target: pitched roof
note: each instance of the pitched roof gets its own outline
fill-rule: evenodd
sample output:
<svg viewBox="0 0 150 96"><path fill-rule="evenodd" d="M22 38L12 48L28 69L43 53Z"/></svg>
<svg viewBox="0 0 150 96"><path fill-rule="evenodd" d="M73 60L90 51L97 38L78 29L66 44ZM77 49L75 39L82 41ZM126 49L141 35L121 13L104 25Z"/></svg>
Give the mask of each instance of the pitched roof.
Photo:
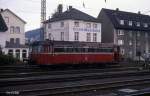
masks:
<svg viewBox="0 0 150 96"><path fill-rule="evenodd" d="M0 32L4 32L8 30L6 29L8 29L2 16L1 15L0 13Z"/></svg>
<svg viewBox="0 0 150 96"><path fill-rule="evenodd" d="M15 13L8 9L4 9L6 10L2 11L2 13L6 11L8 11L15 16L20 20L26 24L26 21L25 21L21 18L15 14Z"/></svg>
<svg viewBox="0 0 150 96"><path fill-rule="evenodd" d="M76 20L80 20L90 22L98 22L98 20L96 18L89 15L85 13L74 8L72 8L64 12L60 13L57 14L45 22L45 23L48 22L53 22L63 20L69 20L67 19Z"/></svg>
<svg viewBox="0 0 150 96"><path fill-rule="evenodd" d="M150 16L138 13L127 12L118 10L104 9L103 7L102 11L104 11L111 21L113 25L116 29L124 29L128 30L143 31L150 31ZM124 20L124 25L122 25L120 24L120 20ZM129 26L129 21L132 21L132 26ZM148 23L148 27L144 27L145 22L147 25ZM140 24L140 26L137 26L137 22L141 23Z"/></svg>

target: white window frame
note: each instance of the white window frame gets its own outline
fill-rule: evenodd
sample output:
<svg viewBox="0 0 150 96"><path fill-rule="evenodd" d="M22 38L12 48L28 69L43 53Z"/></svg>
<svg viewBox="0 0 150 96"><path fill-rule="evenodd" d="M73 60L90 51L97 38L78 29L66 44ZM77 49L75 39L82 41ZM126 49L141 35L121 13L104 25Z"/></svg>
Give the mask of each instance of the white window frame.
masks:
<svg viewBox="0 0 150 96"><path fill-rule="evenodd" d="M123 25L124 25L124 20L120 20L120 24Z"/></svg>
<svg viewBox="0 0 150 96"><path fill-rule="evenodd" d="M10 34L14 34L15 28L14 26L10 26Z"/></svg>
<svg viewBox="0 0 150 96"><path fill-rule="evenodd" d="M129 45L131 46L132 45L132 41L130 39L129 41Z"/></svg>
<svg viewBox="0 0 150 96"><path fill-rule="evenodd" d="M79 41L79 32L74 32L74 39L75 41Z"/></svg>
<svg viewBox="0 0 150 96"><path fill-rule="evenodd" d="M61 32L61 39L60 37L61 41L64 41L64 32Z"/></svg>
<svg viewBox="0 0 150 96"><path fill-rule="evenodd" d="M86 27L89 28L91 28L91 23L86 23Z"/></svg>
<svg viewBox="0 0 150 96"><path fill-rule="evenodd" d="M132 26L132 21L129 21L129 26Z"/></svg>
<svg viewBox="0 0 150 96"><path fill-rule="evenodd" d="M148 26L148 24L147 23L143 23L144 27L147 28Z"/></svg>
<svg viewBox="0 0 150 96"><path fill-rule="evenodd" d="M91 42L91 33L87 33L87 40L85 41L90 42Z"/></svg>
<svg viewBox="0 0 150 96"><path fill-rule="evenodd" d="M118 35L124 35L124 30L118 30Z"/></svg>
<svg viewBox="0 0 150 96"><path fill-rule="evenodd" d="M137 27L140 27L140 22L138 22L136 23Z"/></svg>
<svg viewBox="0 0 150 96"><path fill-rule="evenodd" d="M18 34L22 33L20 31L20 27L18 25L15 29L15 33Z"/></svg>
<svg viewBox="0 0 150 96"><path fill-rule="evenodd" d="M118 39L118 45L124 45L124 40Z"/></svg>
<svg viewBox="0 0 150 96"><path fill-rule="evenodd" d="M125 53L125 49L121 48L121 54L124 55Z"/></svg>
<svg viewBox="0 0 150 96"><path fill-rule="evenodd" d="M93 42L97 42L97 33L93 33Z"/></svg>

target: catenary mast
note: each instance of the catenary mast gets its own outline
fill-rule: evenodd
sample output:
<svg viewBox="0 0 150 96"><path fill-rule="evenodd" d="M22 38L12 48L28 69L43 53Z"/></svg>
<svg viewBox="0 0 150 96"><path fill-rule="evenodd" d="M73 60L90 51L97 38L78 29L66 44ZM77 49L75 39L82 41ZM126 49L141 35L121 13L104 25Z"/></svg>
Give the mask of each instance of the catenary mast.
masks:
<svg viewBox="0 0 150 96"><path fill-rule="evenodd" d="M44 23L43 23L46 19L46 0L41 0L41 26L42 32L41 33L43 37L43 39L46 39L46 27Z"/></svg>

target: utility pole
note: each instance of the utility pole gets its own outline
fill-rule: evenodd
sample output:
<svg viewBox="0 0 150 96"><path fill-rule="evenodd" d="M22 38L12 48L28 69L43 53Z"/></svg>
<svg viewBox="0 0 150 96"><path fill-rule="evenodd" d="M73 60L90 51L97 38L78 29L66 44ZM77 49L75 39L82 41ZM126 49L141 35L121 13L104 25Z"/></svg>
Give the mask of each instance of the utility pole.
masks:
<svg viewBox="0 0 150 96"><path fill-rule="evenodd" d="M44 35L42 35L44 40L46 39L46 27L44 23L45 20L46 22L46 0L41 0L41 26L42 32L40 32Z"/></svg>

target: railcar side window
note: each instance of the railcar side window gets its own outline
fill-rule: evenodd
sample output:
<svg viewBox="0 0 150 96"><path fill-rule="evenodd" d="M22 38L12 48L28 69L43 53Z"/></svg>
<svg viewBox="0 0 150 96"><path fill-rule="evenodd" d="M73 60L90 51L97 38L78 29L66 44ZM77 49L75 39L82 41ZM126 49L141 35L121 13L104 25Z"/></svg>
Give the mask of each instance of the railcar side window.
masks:
<svg viewBox="0 0 150 96"><path fill-rule="evenodd" d="M65 49L63 48L54 48L54 52L65 52Z"/></svg>
<svg viewBox="0 0 150 96"><path fill-rule="evenodd" d="M77 53L75 52L80 52L79 48L74 48L74 52Z"/></svg>
<svg viewBox="0 0 150 96"><path fill-rule="evenodd" d="M93 48L90 48L89 47L88 52L94 52L97 51Z"/></svg>
<svg viewBox="0 0 150 96"><path fill-rule="evenodd" d="M67 48L67 52L73 52L73 48Z"/></svg>

